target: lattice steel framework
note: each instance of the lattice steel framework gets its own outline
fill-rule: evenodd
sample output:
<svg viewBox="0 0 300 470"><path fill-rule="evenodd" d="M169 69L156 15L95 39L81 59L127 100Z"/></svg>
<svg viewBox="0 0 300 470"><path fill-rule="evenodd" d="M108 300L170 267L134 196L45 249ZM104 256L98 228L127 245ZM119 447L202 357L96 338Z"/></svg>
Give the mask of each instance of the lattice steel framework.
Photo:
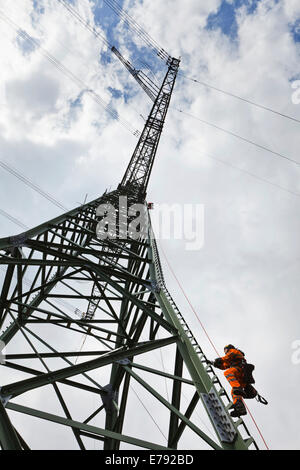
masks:
<svg viewBox="0 0 300 470"><path fill-rule="evenodd" d="M125 174L117 189L20 235L0 239L0 261L3 277L0 299L1 342L6 345L6 361L1 365L0 412L0 441L3 449L31 449L30 432L39 433L43 449L63 446L43 438L44 423L53 423L66 431L67 446L72 446L68 439L74 436L74 447L90 448L93 441L107 451L127 448L160 449L196 448L229 449L245 449L257 446L242 420L232 421L228 413L231 402L169 292L164 281L159 255L147 208L146 191L179 66L179 59L168 58L167 71L161 87L153 86L115 50L116 54L151 98L153 105ZM99 215L98 207L116 207L115 236L111 235L109 226L99 232L99 222L105 221L106 212ZM142 206L147 223L135 238L137 230L131 224L135 219L127 210L135 204ZM197 422L200 411L207 418L208 434ZM151 400L151 416L141 417L141 411L147 407ZM164 365L160 367L156 354L167 354ZM164 388L167 383L171 392L169 397Z"/></svg>

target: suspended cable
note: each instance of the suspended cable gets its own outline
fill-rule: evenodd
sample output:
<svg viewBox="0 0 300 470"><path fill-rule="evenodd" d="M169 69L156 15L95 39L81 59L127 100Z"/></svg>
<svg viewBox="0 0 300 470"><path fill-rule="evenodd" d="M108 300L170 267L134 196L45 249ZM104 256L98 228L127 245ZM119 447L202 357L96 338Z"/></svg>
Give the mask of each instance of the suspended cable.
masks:
<svg viewBox="0 0 300 470"><path fill-rule="evenodd" d="M169 56L149 34L139 26L137 22L129 15L115 2L106 0L105 2L124 23L140 37L146 44L148 46L155 50L156 54L165 61L168 61ZM113 45L109 42L105 36L98 31L85 20L75 8L64 0L58 0L60 4L66 8L82 25L99 39L102 40L109 49L112 49Z"/></svg>
<svg viewBox="0 0 300 470"><path fill-rule="evenodd" d="M232 132L214 124L204 120L189 113L180 109L172 107L177 111L196 120L221 131L250 144L268 152L278 157L280 157L300 166L300 162L297 161L278 152L272 150L266 147Z"/></svg>
<svg viewBox="0 0 300 470"><path fill-rule="evenodd" d="M130 388L134 393L136 397L151 419L152 420L154 424L162 435L166 440L167 442L167 437L162 430L156 421L151 413L147 408L143 402L140 398L139 396L132 386L131 384L130 387Z"/></svg>
<svg viewBox="0 0 300 470"><path fill-rule="evenodd" d="M276 183L272 182L253 173L247 170L238 167L228 162L210 155L200 152L200 153L206 157L214 160L225 165L244 173L258 180L273 186L279 189L295 196L300 197L300 193L295 192L284 187Z"/></svg>
<svg viewBox="0 0 300 470"><path fill-rule="evenodd" d="M95 91L91 89L80 79L76 76L45 49L41 47L38 41L29 36L27 32L22 30L18 25L11 20L0 10L0 17L10 26L16 31L19 36L26 40L30 41L34 46L38 48L38 51L62 73L74 82L82 90L88 93L94 100L98 104L103 108L116 120L131 133L138 138L140 136L140 132L132 127L128 122L123 119L121 119L117 111L116 111L98 95Z"/></svg>
<svg viewBox="0 0 300 470"><path fill-rule="evenodd" d="M61 209L66 211L69 210L52 196L30 180L25 176L11 166L6 163L5 162L0 160L0 166L7 171L17 178L29 187L38 193L52 203Z"/></svg>
<svg viewBox="0 0 300 470"><path fill-rule="evenodd" d="M179 74L184 78L191 81L195 82L201 85L219 92L245 102L252 105L270 112L298 123L300 123L300 120L291 116L285 114L280 112L273 109L257 103L248 99L241 97L230 92L226 91L198 80L187 76L181 71L179 69Z"/></svg>
<svg viewBox="0 0 300 470"><path fill-rule="evenodd" d="M111 48L112 46L103 34L102 34L98 31L86 21L84 19L76 9L72 7L72 5L68 3L64 0L56 0L69 11L73 17L79 21L83 26L99 39L104 42L104 43L107 47Z"/></svg>
<svg viewBox="0 0 300 470"><path fill-rule="evenodd" d="M28 229L28 227L20 221L12 216L6 212L4 210L0 209L0 214L8 219L12 222L19 226L20 227L26 230Z"/></svg>
<svg viewBox="0 0 300 470"><path fill-rule="evenodd" d="M129 14L125 12L119 4L114 0L103 0L120 18L123 22L143 40L147 45L151 47L162 60L167 61L170 57L168 53L139 25Z"/></svg>
<svg viewBox="0 0 300 470"><path fill-rule="evenodd" d="M55 205L61 209L66 210L68 209L64 206L52 196L51 195L47 193L37 185L35 184L15 169L6 163L0 160L0 166L7 171L16 177L25 184Z"/></svg>

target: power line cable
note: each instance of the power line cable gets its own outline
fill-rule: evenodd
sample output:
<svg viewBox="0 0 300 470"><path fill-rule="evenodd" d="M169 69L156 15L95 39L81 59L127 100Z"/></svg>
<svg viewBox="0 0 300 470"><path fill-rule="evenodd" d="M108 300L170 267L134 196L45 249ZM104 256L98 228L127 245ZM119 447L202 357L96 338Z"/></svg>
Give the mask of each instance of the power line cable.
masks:
<svg viewBox="0 0 300 470"><path fill-rule="evenodd" d="M17 170L3 161L0 160L0 166L7 171L17 178L29 187L35 191L55 205L61 209L67 211L68 209L62 204L52 196L48 193L44 191L41 187L32 182L32 181L22 174Z"/></svg>
<svg viewBox="0 0 300 470"><path fill-rule="evenodd" d="M180 109L172 107L177 111L196 120L221 131L250 144L268 152L276 156L287 160L295 164L300 166L300 162L297 161L278 152L272 150L262 145L250 140L230 131L223 128L213 123L211 123Z"/></svg>
<svg viewBox="0 0 300 470"><path fill-rule="evenodd" d="M3 169L7 171L17 178L29 187L35 191L59 208L65 211L69 210L61 203L48 193L46 192L39 186L34 183L29 179L17 170L5 162L0 160L0 165Z"/></svg>
<svg viewBox="0 0 300 470"><path fill-rule="evenodd" d="M31 42L34 46L38 48L38 51L62 73L65 75L75 83L76 83L78 87L90 94L90 95L94 100L98 104L103 108L116 120L131 133L138 138L140 136L140 132L132 127L130 123L125 120L120 118L119 113L112 108L111 105L104 101L95 91L91 89L80 79L76 76L66 67L62 64L53 56L45 49L41 47L39 43L29 35L26 31L22 30L19 26L10 19L0 10L0 17L10 26L17 32L18 36L22 37L23 39Z"/></svg>
<svg viewBox="0 0 300 470"><path fill-rule="evenodd" d="M203 155L208 158L212 159L216 161L246 174L260 181L273 186L279 189L295 196L300 197L300 193L290 190L276 183L270 181L251 172L245 169L240 168L228 162L210 155L200 152Z"/></svg>
<svg viewBox="0 0 300 470"><path fill-rule="evenodd" d="M300 120L296 118L275 110L271 108L235 94L221 89L217 87L196 79L188 76L183 72L179 70L179 75L186 79L229 96L244 102L277 115L295 122L300 123ZM139 28L138 31L142 31L147 37L147 44L158 51L162 49L156 41L144 30L140 26L136 21L121 8L116 1L112 0L104 0L105 3L119 16L125 21L128 26L133 28L135 24ZM86 23L85 24L94 34L98 34ZM58 0L60 3L65 4L65 0ZM109 47L112 46L108 43ZM69 9L67 5L65 7ZM80 21L82 22L82 17Z"/></svg>
<svg viewBox="0 0 300 470"><path fill-rule="evenodd" d="M138 24L130 15L125 12L117 2L109 1L105 1L105 2L123 22L143 40L146 44L148 46L155 50L156 54L166 62L169 56L149 34L144 30ZM109 42L105 36L100 33L93 27L81 16L79 12L68 3L64 0L58 0L60 4L66 8L72 15L75 18L88 30L93 34L99 39L102 40L109 49L112 49L113 45Z"/></svg>
<svg viewBox="0 0 300 470"><path fill-rule="evenodd" d="M19 220L15 218L5 211L1 209L0 210L0 214L8 219L15 224L22 228L26 230L28 230L28 227Z"/></svg>
<svg viewBox="0 0 300 470"><path fill-rule="evenodd" d="M184 78L199 84L203 86L214 90L229 96L247 103L275 114L293 121L300 123L300 120L291 116L288 115L275 110L269 107L260 104L248 99L239 96L227 91L225 91L221 89L203 82L191 77L186 76L183 72L179 70L179 74Z"/></svg>
<svg viewBox="0 0 300 470"><path fill-rule="evenodd" d="M163 50L159 44L127 13L126 13L116 1L112 0L103 0L126 24L137 32L142 39L141 33L145 36L144 39L149 46L155 49L157 53L161 50ZM183 72L179 70L179 75L186 79L229 96L280 116L298 123L300 123L299 119L293 117L251 100L221 89L217 87L188 76ZM105 43L110 49L112 46L103 35L98 32L83 19L78 12L63 0L57 0L69 10L72 15L76 18L90 31L97 37L105 42ZM167 60L169 54L165 54L164 59Z"/></svg>
<svg viewBox="0 0 300 470"><path fill-rule="evenodd" d="M167 61L171 56L159 45L157 41L150 36L150 34L145 31L145 29L140 26L138 22L133 19L133 17L123 10L121 6L114 0L103 0L120 18L123 22L143 40L147 45L151 47L162 60Z"/></svg>
<svg viewBox="0 0 300 470"><path fill-rule="evenodd" d="M103 34L102 34L98 31L86 21L84 19L76 9L72 7L72 5L63 0L56 0L69 11L73 17L79 21L83 26L99 39L104 42L105 45L109 48L113 47L112 46Z"/></svg>

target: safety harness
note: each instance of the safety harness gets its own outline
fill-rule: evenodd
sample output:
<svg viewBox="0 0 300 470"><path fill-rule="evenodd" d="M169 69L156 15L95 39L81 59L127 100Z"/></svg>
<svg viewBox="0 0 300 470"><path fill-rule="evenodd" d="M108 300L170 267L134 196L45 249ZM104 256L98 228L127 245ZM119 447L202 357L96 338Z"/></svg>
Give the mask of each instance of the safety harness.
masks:
<svg viewBox="0 0 300 470"><path fill-rule="evenodd" d="M257 401L262 404L267 405L268 401L265 398L258 394L257 390L250 384L256 383L252 375L255 368L253 364L248 363L244 358L238 357L232 357L230 362L231 367L238 367L242 369L244 377L246 384L245 391L247 395L245 398L256 398ZM218 368L222 368L222 362L223 364L222 358L217 358L212 364ZM244 353L238 349L237 350L244 356Z"/></svg>

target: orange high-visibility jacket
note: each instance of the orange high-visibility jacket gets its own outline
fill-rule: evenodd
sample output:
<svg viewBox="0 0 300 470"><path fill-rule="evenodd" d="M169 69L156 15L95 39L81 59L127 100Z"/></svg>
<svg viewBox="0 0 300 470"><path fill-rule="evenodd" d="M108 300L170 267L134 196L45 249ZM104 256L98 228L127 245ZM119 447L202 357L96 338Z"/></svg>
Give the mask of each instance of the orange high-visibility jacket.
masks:
<svg viewBox="0 0 300 470"><path fill-rule="evenodd" d="M246 362L245 357L243 352L237 349L230 349L226 355L222 357L216 359L215 364L215 366L223 370L227 369L231 367L239 367L243 366Z"/></svg>

